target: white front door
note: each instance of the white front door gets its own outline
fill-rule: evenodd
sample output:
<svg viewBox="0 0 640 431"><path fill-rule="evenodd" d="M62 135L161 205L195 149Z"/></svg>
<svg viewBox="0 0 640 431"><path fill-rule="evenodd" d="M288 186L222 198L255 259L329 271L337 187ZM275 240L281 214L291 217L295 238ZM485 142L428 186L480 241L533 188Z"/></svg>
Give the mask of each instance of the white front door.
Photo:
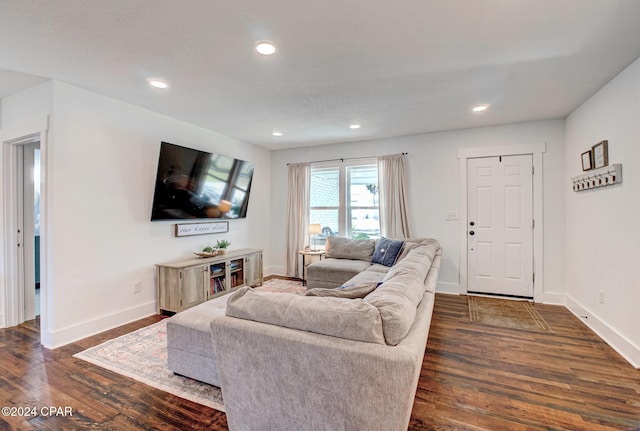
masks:
<svg viewBox="0 0 640 431"><path fill-rule="evenodd" d="M483 293L525 297L533 297L533 284L534 280L533 265L533 161L531 155L472 158L467 160L468 196L467 232L468 278L467 291L471 293Z"/></svg>

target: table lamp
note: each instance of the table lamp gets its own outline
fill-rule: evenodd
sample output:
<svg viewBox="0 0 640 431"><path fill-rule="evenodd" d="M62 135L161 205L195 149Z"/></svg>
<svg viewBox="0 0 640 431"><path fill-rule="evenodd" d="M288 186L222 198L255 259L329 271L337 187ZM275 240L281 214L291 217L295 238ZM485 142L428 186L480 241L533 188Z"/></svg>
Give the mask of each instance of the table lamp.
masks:
<svg viewBox="0 0 640 431"><path fill-rule="evenodd" d="M317 251L315 243L316 235L320 234L321 232L321 224L310 224L309 227L309 236L313 235L313 246L312 251Z"/></svg>

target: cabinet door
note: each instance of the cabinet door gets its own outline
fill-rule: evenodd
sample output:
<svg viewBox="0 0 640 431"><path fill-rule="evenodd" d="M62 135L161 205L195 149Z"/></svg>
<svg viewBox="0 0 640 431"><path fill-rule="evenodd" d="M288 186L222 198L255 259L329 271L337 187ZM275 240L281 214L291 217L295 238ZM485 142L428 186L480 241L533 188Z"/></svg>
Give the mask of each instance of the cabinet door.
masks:
<svg viewBox="0 0 640 431"><path fill-rule="evenodd" d="M230 273L229 277L230 283L229 287L232 289L246 285L245 284L245 257L238 257L229 261L229 267Z"/></svg>
<svg viewBox="0 0 640 431"><path fill-rule="evenodd" d="M207 266L199 266L183 269L181 276L181 304L180 311L189 308L205 301L206 299L206 292L205 288L208 283L208 271Z"/></svg>
<svg viewBox="0 0 640 431"><path fill-rule="evenodd" d="M227 285L227 271L228 265L226 261L217 261L209 265L209 275L208 298L210 299L218 295L226 293Z"/></svg>
<svg viewBox="0 0 640 431"><path fill-rule="evenodd" d="M262 257L262 253L255 253L245 256L245 272L246 284L250 286L261 285L263 281L263 272Z"/></svg>

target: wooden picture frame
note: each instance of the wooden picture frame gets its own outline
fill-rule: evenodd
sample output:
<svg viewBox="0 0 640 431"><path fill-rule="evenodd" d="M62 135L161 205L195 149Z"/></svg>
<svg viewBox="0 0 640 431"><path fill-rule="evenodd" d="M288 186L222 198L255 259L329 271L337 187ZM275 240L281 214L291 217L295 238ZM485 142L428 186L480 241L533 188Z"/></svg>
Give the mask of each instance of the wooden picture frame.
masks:
<svg viewBox="0 0 640 431"><path fill-rule="evenodd" d="M593 152L592 158L593 162L593 168L601 168L607 166L609 162L608 159L608 140L603 140L593 146L591 151Z"/></svg>
<svg viewBox="0 0 640 431"><path fill-rule="evenodd" d="M587 171L593 169L593 165L592 152L593 151L589 150L584 152L581 155L582 165L582 169L583 171Z"/></svg>

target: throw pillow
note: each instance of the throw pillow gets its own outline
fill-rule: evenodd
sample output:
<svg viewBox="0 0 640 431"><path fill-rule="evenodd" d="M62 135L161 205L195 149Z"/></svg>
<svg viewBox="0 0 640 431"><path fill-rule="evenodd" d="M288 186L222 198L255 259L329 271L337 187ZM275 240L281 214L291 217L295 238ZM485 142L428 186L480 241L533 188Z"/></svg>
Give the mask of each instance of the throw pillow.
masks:
<svg viewBox="0 0 640 431"><path fill-rule="evenodd" d="M404 243L404 241L398 240L392 240L384 237L377 240L371 262L381 264L390 267L394 265L401 250Z"/></svg>
<svg viewBox="0 0 640 431"><path fill-rule="evenodd" d="M317 288L310 289L305 292L304 296L338 297L350 299L363 298L378 287L382 282L361 282L361 283L345 285L333 289Z"/></svg>

